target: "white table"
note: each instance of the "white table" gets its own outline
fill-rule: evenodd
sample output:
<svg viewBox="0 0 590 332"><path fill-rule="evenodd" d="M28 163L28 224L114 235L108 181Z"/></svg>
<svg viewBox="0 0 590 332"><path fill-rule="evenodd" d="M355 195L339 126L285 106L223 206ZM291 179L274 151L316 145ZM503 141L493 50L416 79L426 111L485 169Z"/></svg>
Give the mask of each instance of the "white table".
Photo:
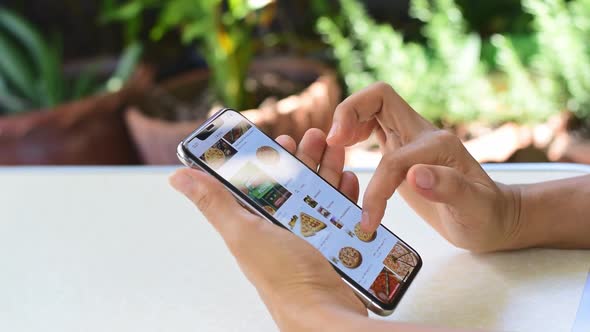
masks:
<svg viewBox="0 0 590 332"><path fill-rule="evenodd" d="M167 176L173 168L132 168L0 168L0 331L274 331L276 327L254 290L241 273L219 237L190 203L168 187ZM435 326L474 327L515 331L570 331L590 266L590 251L531 250L479 256L451 247L422 221L396 196L388 208L385 224L417 249L423 257L424 266L394 314L387 319L427 323ZM507 182L531 182L584 174L585 169L565 166L552 171L534 170L525 165L518 169L495 169L490 172L495 179ZM371 173L362 172L360 178L364 187Z"/></svg>

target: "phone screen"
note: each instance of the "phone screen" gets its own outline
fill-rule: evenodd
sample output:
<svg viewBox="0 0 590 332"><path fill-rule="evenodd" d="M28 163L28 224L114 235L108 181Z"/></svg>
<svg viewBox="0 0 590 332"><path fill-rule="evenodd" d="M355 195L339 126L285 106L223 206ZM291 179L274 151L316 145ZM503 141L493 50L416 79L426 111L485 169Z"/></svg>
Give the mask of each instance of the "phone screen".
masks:
<svg viewBox="0 0 590 332"><path fill-rule="evenodd" d="M185 147L194 157L198 158L219 176L230 183L277 222L317 248L331 263L385 307L391 307L420 266L420 259L417 253L382 225L374 234L366 234L360 229L361 209L278 144L263 133L236 111L227 110L218 117L220 125L206 138L196 136L186 143Z"/></svg>

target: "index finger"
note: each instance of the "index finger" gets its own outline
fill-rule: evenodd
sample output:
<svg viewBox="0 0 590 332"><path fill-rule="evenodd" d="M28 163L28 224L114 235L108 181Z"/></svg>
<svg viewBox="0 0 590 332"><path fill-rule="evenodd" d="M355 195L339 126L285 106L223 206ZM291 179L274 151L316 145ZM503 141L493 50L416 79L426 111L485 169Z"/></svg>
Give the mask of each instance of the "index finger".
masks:
<svg viewBox="0 0 590 332"><path fill-rule="evenodd" d="M407 172L413 165L417 164L440 165L453 167L455 164L453 155L444 150L444 146L452 145L449 140L459 139L450 137L452 136L441 131L418 140L395 151L384 154L380 162L368 184L363 199L363 220L361 220L361 226L365 232L372 232L376 230L381 222L385 212L387 202L405 179Z"/></svg>
<svg viewBox="0 0 590 332"><path fill-rule="evenodd" d="M338 145L347 146L358 142L364 136L358 132L363 131L367 131L366 127L372 119L378 118L381 126L385 126L384 130L395 132L398 136L411 138L416 134L421 132L429 124L419 115L396 93L391 86L382 82L378 82L350 96L337 106L335 113L331 131L327 141L329 145Z"/></svg>

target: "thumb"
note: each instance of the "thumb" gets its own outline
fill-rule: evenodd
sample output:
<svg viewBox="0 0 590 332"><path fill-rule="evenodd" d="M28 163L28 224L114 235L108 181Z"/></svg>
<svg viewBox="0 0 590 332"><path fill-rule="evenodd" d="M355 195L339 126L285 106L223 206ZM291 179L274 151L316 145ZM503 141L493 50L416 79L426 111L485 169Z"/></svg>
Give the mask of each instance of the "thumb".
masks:
<svg viewBox="0 0 590 332"><path fill-rule="evenodd" d="M235 198L232 195L221 183L211 176L203 172L187 168L176 171L169 179L170 184L178 191L184 194L189 200L193 202L206 218L219 233L230 247L240 238L244 238L257 224L262 224L258 218L239 205Z"/></svg>
<svg viewBox="0 0 590 332"><path fill-rule="evenodd" d="M453 168L445 166L418 164L411 167L407 173L406 180L415 191L425 198L431 201L447 204L454 207L459 208L463 207L468 208L469 206L473 207L474 199L477 199L477 189L474 183L469 182L463 174Z"/></svg>

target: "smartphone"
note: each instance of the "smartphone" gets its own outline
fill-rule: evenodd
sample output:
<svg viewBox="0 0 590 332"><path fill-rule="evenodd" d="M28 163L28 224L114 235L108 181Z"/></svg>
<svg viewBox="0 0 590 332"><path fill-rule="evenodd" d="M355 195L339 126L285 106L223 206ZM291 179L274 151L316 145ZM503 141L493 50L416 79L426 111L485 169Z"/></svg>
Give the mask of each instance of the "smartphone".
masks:
<svg viewBox="0 0 590 332"><path fill-rule="evenodd" d="M416 251L385 227L381 225L375 233L367 234L360 229L362 209L260 130L237 111L230 109L221 109L179 144L177 150L178 157L186 166L201 169L218 179L237 199L244 206L265 219L289 230L314 246L324 256L370 310L381 316L390 315L422 266L422 260Z"/></svg>

